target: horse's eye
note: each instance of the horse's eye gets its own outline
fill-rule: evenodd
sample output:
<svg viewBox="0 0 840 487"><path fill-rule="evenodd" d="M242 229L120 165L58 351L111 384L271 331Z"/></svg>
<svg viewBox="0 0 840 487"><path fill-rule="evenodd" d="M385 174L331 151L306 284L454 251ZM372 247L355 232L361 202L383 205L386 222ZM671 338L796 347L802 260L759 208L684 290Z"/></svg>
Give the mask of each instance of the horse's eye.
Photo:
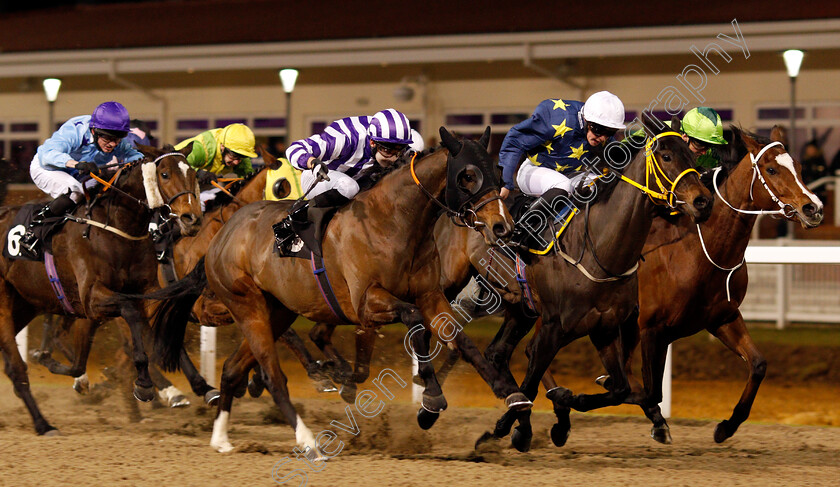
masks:
<svg viewBox="0 0 840 487"><path fill-rule="evenodd" d="M161 174L161 178L164 179L169 179L169 173L167 172L162 172Z"/></svg>
<svg viewBox="0 0 840 487"><path fill-rule="evenodd" d="M771 167L767 167L766 170L767 174L769 175L773 175L777 174L777 170L775 168Z"/></svg>
<svg viewBox="0 0 840 487"><path fill-rule="evenodd" d="M671 160L671 156L668 154L663 154L662 157L663 161L666 162L670 162Z"/></svg>

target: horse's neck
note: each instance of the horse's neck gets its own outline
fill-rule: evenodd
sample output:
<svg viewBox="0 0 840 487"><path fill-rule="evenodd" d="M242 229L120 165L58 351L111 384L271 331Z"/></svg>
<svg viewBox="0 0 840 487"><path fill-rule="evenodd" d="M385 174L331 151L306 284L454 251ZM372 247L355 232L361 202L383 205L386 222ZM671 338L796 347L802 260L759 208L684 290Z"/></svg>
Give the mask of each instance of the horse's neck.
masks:
<svg viewBox="0 0 840 487"><path fill-rule="evenodd" d="M248 181L236 195L238 199L247 204L253 202L258 201L263 199L265 194L268 169L262 169Z"/></svg>
<svg viewBox="0 0 840 487"><path fill-rule="evenodd" d="M625 272L637 263L641 254L645 240L650 230L653 216L653 205L648 196L630 184L620 180L607 200L593 205L590 209L588 231L594 245L594 249L590 248L584 253L584 263L588 269L593 265L597 266L592 255L593 250L601 264L611 272L617 274ZM627 177L641 183L645 181L645 168L644 153L640 152L623 174ZM569 240L579 242L583 246L584 230L586 217L585 213L578 216L574 234Z"/></svg>
<svg viewBox="0 0 840 487"><path fill-rule="evenodd" d="M431 200L414 181L409 167L402 167L386 177L370 190L362 194L360 200L374 207L369 213L394 222L382 229L388 231L388 240L405 246L407 250L412 243L419 244L426 237L431 238L440 207ZM441 150L415 163L415 172L419 181L428 192L437 198L442 192L446 183L446 163L448 151Z"/></svg>
<svg viewBox="0 0 840 487"><path fill-rule="evenodd" d="M718 263L724 265L736 265L745 252L757 215L747 214L736 212L717 197L710 218L700 226L707 249L714 255L740 256L738 259L730 256L730 261ZM736 208L747 210L757 210L750 196L750 189L753 183L753 170L748 153L732 170L723 183L718 186L719 191L729 204ZM764 190L759 185L758 190Z"/></svg>
<svg viewBox="0 0 840 487"><path fill-rule="evenodd" d="M108 220L108 224L116 227L123 231L132 235L140 235L148 231L148 227L151 217L151 213L144 205L135 200L146 201L146 194L141 167L139 163L124 177L126 182L122 185L117 181L114 186L129 194L131 198L112 189L108 191L113 193L109 198L101 201L101 205Z"/></svg>

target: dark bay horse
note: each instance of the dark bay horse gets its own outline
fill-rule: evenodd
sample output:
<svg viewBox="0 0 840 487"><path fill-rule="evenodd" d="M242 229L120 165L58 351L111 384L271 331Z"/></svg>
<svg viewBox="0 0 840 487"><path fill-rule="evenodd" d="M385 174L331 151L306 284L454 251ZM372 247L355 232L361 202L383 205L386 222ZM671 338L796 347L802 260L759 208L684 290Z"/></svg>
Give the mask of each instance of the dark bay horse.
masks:
<svg viewBox="0 0 840 487"><path fill-rule="evenodd" d="M88 222L95 222L119 230L124 236L92 224L88 226L69 222L53 237L52 244L57 272L70 307L76 315L98 322L121 316L131 328L134 361L138 374L134 394L139 400L152 400L154 394L147 366L148 361L143 345L142 335L147 326L144 309L139 303L115 303L114 293L144 293L156 287L156 266L151 242L147 237L149 223L155 210L164 211L166 216L177 220L182 232L189 235L198 231L201 221L200 205L196 191L195 172L186 165L184 153L165 152L149 147L139 146L148 159L144 162L131 163L123 167L114 183L89 210ZM56 297L42 262L0 259L0 344L6 365L5 369L30 413L38 434L54 434L58 431L43 418L31 394L24 361L16 350L15 335L36 316L46 313L61 314L64 308ZM0 234L6 235L18 208L0 207ZM75 218L86 218L86 208L82 206L74 211ZM83 371L68 370L69 375L80 375Z"/></svg>
<svg viewBox="0 0 840 487"><path fill-rule="evenodd" d="M547 392L559 420L551 432L553 443L563 445L569 435L569 408L584 411L622 403L631 390L624 369L621 329L627 323L635 323L638 300L638 279L635 271L642 252L642 248L655 216L664 203L687 214L695 221L703 221L710 215L712 203L711 194L699 181L688 146L675 131L664 132L645 116L645 128L654 136L624 169L622 181L614 182L591 204L569 223L557 252L533 256L525 269L530 296L543 324L527 347L528 367L521 388L529 399L535 399L541 378L560 349L580 337L588 336L598 352L604 366L614 377L614 387L603 394L575 394L559 386ZM530 330L536 318L516 305L507 307L505 324L485 354L503 375L510 376L508 364L512 349L509 344L517 342ZM532 435L529 411L508 411L499 421L492 435L486 434L484 438L506 436L518 416L519 424L512 438L514 446L521 451L529 450ZM659 192L662 199L650 197L638 187L658 178L669 183L668 190ZM513 334L516 340L506 341ZM680 202L672 202L674 195Z"/></svg>
<svg viewBox="0 0 840 487"><path fill-rule="evenodd" d="M718 424L714 432L714 440L719 443L732 436L748 416L766 369L766 361L750 337L739 309L746 293L748 277L744 256L758 213L773 214L799 222L806 228L816 227L823 219L823 204L802 182L800 166L778 141L782 138L778 129L774 129L768 141L733 126L733 141L721 152L723 165L714 172L713 184L718 198L711 216L705 223L697 224L682 216L674 223L656 222L645 244L643 255L645 260L639 269L639 292L640 314L637 326L629 326L623 333L627 372L635 349L641 344L643 387L634 379L630 380L634 391L625 402L639 404L653 423L651 435L658 442L671 443L670 432L658 406L662 399L662 381L667 348L670 343L705 329L746 362L749 368L747 383L730 418Z"/></svg>
<svg viewBox="0 0 840 487"><path fill-rule="evenodd" d="M488 245L508 236L512 228L510 217L498 197L499 179L486 148L489 140L489 127L480 141L458 141L442 127L441 136L445 148L405 167L395 170L339 211L327 227L323 245L325 265L336 298L347 319L368 328L401 321L410 329L423 325L440 339L456 346L510 408L530 407L513 382L497 375L459 326L439 286L439 262L431 231L441 208L481 231ZM327 305L313 276L312 264L301 259L282 259L274 257L272 224L284 217L290 204L282 202L258 202L242 209L224 226L210 246L205 267L208 286L230 311L245 338L238 351L226 361L221 382L222 395L210 445L222 452L232 449L227 432L233 393L245 383L248 372L257 362L267 379L267 387L295 432L298 444L315 457L321 457L311 433L297 415L290 402L284 374L280 368L274 343L298 315L322 322L341 323L333 309ZM177 343L183 336L183 319L167 319L154 325L163 335L155 343L169 365L177 365L176 350L166 351L166 343ZM426 379L423 408L439 411L446 405L439 385L432 375ZM429 355L421 334L420 340L412 338L413 352L421 356ZM180 309L177 298L163 303L163 311ZM196 280L193 291L203 286L199 274L193 274L184 281Z"/></svg>

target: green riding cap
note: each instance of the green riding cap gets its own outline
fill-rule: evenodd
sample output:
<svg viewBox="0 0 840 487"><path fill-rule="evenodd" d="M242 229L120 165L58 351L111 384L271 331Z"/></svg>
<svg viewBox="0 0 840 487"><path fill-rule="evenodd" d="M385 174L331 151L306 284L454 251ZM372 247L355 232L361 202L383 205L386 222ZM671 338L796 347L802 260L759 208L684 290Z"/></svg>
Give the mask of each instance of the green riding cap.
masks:
<svg viewBox="0 0 840 487"><path fill-rule="evenodd" d="M696 107L687 112L683 117L681 125L683 132L690 137L706 143L721 145L727 143L723 137L723 126L719 114L711 108L705 107Z"/></svg>

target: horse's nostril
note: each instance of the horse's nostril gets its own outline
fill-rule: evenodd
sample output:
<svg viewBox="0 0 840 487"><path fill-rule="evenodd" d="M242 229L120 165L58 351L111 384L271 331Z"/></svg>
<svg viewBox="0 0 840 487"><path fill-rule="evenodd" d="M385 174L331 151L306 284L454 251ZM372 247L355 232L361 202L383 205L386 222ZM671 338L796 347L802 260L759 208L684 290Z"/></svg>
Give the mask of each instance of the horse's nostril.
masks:
<svg viewBox="0 0 840 487"><path fill-rule="evenodd" d="M497 223L493 225L493 233L498 237L504 237L508 235L509 231L507 227L508 226L503 223Z"/></svg>
<svg viewBox="0 0 840 487"><path fill-rule="evenodd" d="M803 206L802 209L803 214L809 217L812 217L817 214L817 209L816 205L810 203Z"/></svg>
<svg viewBox="0 0 840 487"><path fill-rule="evenodd" d="M698 210L702 210L706 208L708 206L709 202L709 198L708 198L704 196L699 196L697 197L696 197L693 204Z"/></svg>

